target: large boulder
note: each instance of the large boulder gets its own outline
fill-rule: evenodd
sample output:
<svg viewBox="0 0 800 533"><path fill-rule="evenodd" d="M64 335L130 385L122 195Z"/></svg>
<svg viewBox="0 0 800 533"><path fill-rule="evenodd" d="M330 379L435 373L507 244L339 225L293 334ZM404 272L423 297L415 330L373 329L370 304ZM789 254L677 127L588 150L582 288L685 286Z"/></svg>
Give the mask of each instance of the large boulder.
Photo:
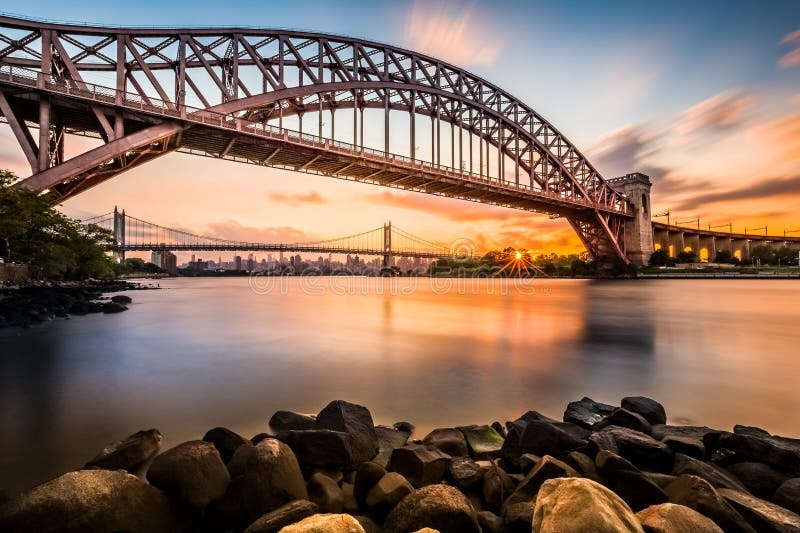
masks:
<svg viewBox="0 0 800 533"><path fill-rule="evenodd" d="M673 467L672 474L676 476L687 474L688 475L694 475L702 478L709 482L714 488L729 488L737 490L746 491L745 487L735 476L711 463L707 463L682 454L676 454Z"/></svg>
<svg viewBox="0 0 800 533"><path fill-rule="evenodd" d="M97 468L111 470L121 469L134 473L156 455L160 449L163 439L162 435L156 428L137 432L122 440L110 444L85 464L85 468L90 469Z"/></svg>
<svg viewBox="0 0 800 533"><path fill-rule="evenodd" d="M581 400L569 403L563 416L564 422L572 423L587 429L591 429L593 425L599 422L614 411L615 407L611 405L596 402L590 398L584 396Z"/></svg>
<svg viewBox="0 0 800 533"><path fill-rule="evenodd" d="M294 500L264 515L248 526L244 533L277 533L284 527L293 524L317 513L318 510L315 504L306 500Z"/></svg>
<svg viewBox="0 0 800 533"><path fill-rule="evenodd" d="M36 533L67 532L84 533L126 531L169 532L187 530L187 523L167 494L136 477L120 470L115 471L98 469L73 471L38 486L0 507L0 530L18 533Z"/></svg>
<svg viewBox="0 0 800 533"><path fill-rule="evenodd" d="M606 427L615 426L631 429L651 436L652 430L651 424L645 418L638 414L627 410L623 408L617 408L605 418L593 426L593 431L598 431Z"/></svg>
<svg viewBox="0 0 800 533"><path fill-rule="evenodd" d="M374 515L384 517L398 504L407 496L415 491L413 487L402 475L395 472L389 472L380 479L370 490L366 499L366 505Z"/></svg>
<svg viewBox="0 0 800 533"><path fill-rule="evenodd" d="M395 471L401 474L417 488L427 485L438 483L442 480L449 464L450 456L435 448L416 444L410 444L404 447L396 448L393 452L388 467L389 471Z"/></svg>
<svg viewBox="0 0 800 533"><path fill-rule="evenodd" d="M358 504L362 506L366 505L366 498L372 488L387 472L383 466L374 462L365 462L360 465L356 471L354 481L354 496Z"/></svg>
<svg viewBox="0 0 800 533"><path fill-rule="evenodd" d="M632 397L627 397L623 398L620 404L622 408L642 416L650 424L666 424L667 417L663 405L652 399L641 396L636 396Z"/></svg>
<svg viewBox="0 0 800 533"><path fill-rule="evenodd" d="M425 527L433 528L443 533L481 533L475 510L465 496L455 488L445 485L429 485L418 490L405 498L394 508L385 521L384 528L385 533L413 533Z"/></svg>
<svg viewBox="0 0 800 533"><path fill-rule="evenodd" d="M316 423L314 418L308 415L299 414L291 411L279 410L273 414L269 421L269 426L273 431L278 432L296 430L303 430L314 429Z"/></svg>
<svg viewBox="0 0 800 533"><path fill-rule="evenodd" d="M560 455L584 447L587 442L576 437L552 423L541 420L533 420L526 425L519 438L519 449L521 453L531 453L539 456L548 455Z"/></svg>
<svg viewBox="0 0 800 533"><path fill-rule="evenodd" d="M531 502L535 500L542 486L547 480L562 477L579 477L578 472L565 463L550 456L544 456L519 484L515 490L508 498L503 505L502 514L504 522L507 526L515 530L529 528L532 521L533 510Z"/></svg>
<svg viewBox="0 0 800 533"><path fill-rule="evenodd" d="M306 487L297 459L291 449L284 443L275 439L264 439L255 446L242 446L236 452L230 462L236 462L240 455L246 455L240 459L243 464L242 496L245 510L248 516L253 520L293 500L300 499L308 499Z"/></svg>
<svg viewBox="0 0 800 533"><path fill-rule="evenodd" d="M596 461L598 469L606 481L606 485L618 495L636 512L649 506L667 502L668 498L664 491L627 460L603 449L597 454Z"/></svg>
<svg viewBox="0 0 800 533"><path fill-rule="evenodd" d="M674 458L674 452L665 444L643 433L631 429L614 426L610 426L601 430L600 435L604 434L613 440L616 450L609 450L627 459L639 468L647 470L652 470L668 474L672 470Z"/></svg>
<svg viewBox="0 0 800 533"><path fill-rule="evenodd" d="M699 477L691 475L681 475L665 489L671 503L687 506L708 517L727 533L755 533L754 529L750 527L740 514L724 500L711 484Z"/></svg>
<svg viewBox="0 0 800 533"><path fill-rule="evenodd" d="M668 436L690 438L702 441L705 435L709 433L717 432L717 430L704 426L673 425L659 424L654 424L652 427L652 436L658 440L662 440Z"/></svg>
<svg viewBox="0 0 800 533"><path fill-rule="evenodd" d="M230 460L235 452L241 445L251 443L240 435L224 427L217 427L208 431L204 436L202 440L213 444L219 452L222 461L227 464Z"/></svg>
<svg viewBox="0 0 800 533"><path fill-rule="evenodd" d="M754 495L760 498L769 499L781 485L790 478L790 476L776 470L768 465L762 463L748 462L729 464L725 469L732 474ZM726 487L731 489L741 490L740 488L734 487Z"/></svg>
<svg viewBox="0 0 800 533"><path fill-rule="evenodd" d="M745 493L729 489L718 489L719 494L758 532L800 532L800 516L782 507Z"/></svg>
<svg viewBox="0 0 800 533"><path fill-rule="evenodd" d="M352 440L353 466L370 460L379 453L379 444L372 417L368 408L341 400L335 400L327 405L316 417L316 428L343 432L349 434Z"/></svg>
<svg viewBox="0 0 800 533"><path fill-rule="evenodd" d="M511 477L501 468L495 464L485 472L483 480L482 487L483 500L488 510L499 513L503 503L515 490L515 484Z"/></svg>
<svg viewBox="0 0 800 533"><path fill-rule="evenodd" d="M784 482L775 492L772 498L774 502L800 515L800 478L793 478Z"/></svg>
<svg viewBox="0 0 800 533"><path fill-rule="evenodd" d="M379 445L379 453L371 460L385 467L387 466L393 450L399 447L405 446L410 438L411 432L400 429L395 429L382 426L376 426L375 429L378 439Z"/></svg>
<svg viewBox="0 0 800 533"><path fill-rule="evenodd" d="M455 428L436 428L423 438L423 444L434 447L451 456L463 457L468 455L467 443L463 433L459 430Z"/></svg>
<svg viewBox="0 0 800 533"><path fill-rule="evenodd" d="M608 489L593 481L585 478L562 478L548 480L542 486L536 499L533 515L532 531L539 533L585 532L600 533L643 533L643 529L629 507L616 495Z"/></svg>
<svg viewBox="0 0 800 533"><path fill-rule="evenodd" d="M699 460L705 460L705 447L702 440L690 437L684 437L672 435L667 435L660 440L676 453L680 453Z"/></svg>
<svg viewBox="0 0 800 533"><path fill-rule="evenodd" d="M638 512L636 516L646 533L725 533L713 521L694 510L685 506L667 503L651 506Z"/></svg>
<svg viewBox="0 0 800 533"><path fill-rule="evenodd" d="M448 468L448 472L450 477L461 490L468 491L480 487L483 480L484 474L483 469L474 461L467 457L453 457L450 462Z"/></svg>
<svg viewBox="0 0 800 533"><path fill-rule="evenodd" d="M794 444L791 439L784 439L770 436L766 437L745 433L721 433L716 441L717 449L726 450L732 454L734 459L730 462L759 462L767 464L779 471L794 476L800 476L800 444Z"/></svg>
<svg viewBox="0 0 800 533"><path fill-rule="evenodd" d="M344 495L338 484L328 476L320 472L315 472L309 479L307 485L308 499L312 502L316 504L320 513L332 513L337 514L342 512L344 503Z"/></svg>
<svg viewBox="0 0 800 533"><path fill-rule="evenodd" d="M464 434L471 456L475 459L486 459L499 457L504 442L504 438L495 429L488 425L472 425L457 428Z"/></svg>
<svg viewBox="0 0 800 533"><path fill-rule="evenodd" d="M294 524L287 526L280 530L280 533L365 533L364 529L358 521L352 516L345 514L317 514L306 518Z"/></svg>
<svg viewBox="0 0 800 533"><path fill-rule="evenodd" d="M147 478L151 484L164 490L195 507L202 508L225 493L230 479L228 471L213 443L198 440L183 443L166 451L155 458L147 473Z"/></svg>
<svg viewBox="0 0 800 533"><path fill-rule="evenodd" d="M324 429L317 430L292 430L278 433L277 438L288 445L292 450L301 464L307 467L351 467L355 464L352 437L349 433Z"/></svg>

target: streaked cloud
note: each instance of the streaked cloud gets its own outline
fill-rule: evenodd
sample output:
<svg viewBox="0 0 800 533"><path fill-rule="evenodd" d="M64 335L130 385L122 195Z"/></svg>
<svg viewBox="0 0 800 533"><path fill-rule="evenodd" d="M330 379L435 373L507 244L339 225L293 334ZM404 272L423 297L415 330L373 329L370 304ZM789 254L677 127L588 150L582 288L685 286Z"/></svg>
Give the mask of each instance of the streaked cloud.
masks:
<svg viewBox="0 0 800 533"><path fill-rule="evenodd" d="M269 199L274 202L283 203L294 206L302 204L322 204L326 203L326 199L321 196L317 191L311 191L307 193L300 193L288 195L280 192L273 192L269 193Z"/></svg>
<svg viewBox="0 0 800 533"><path fill-rule="evenodd" d="M756 139L769 142L778 154L784 158L789 162L800 166L800 113L795 113L784 117L767 122L752 128L751 133Z"/></svg>
<svg viewBox="0 0 800 533"><path fill-rule="evenodd" d="M308 242L319 240L319 236L296 228L286 226L280 227L270 227L262 228L249 226L245 226L233 220L229 220L221 222L212 223L207 226L207 231L203 233L208 236L212 236L232 240L238 240L248 242L271 243L285 243Z"/></svg>
<svg viewBox="0 0 800 533"><path fill-rule="evenodd" d="M690 210L695 209L699 206L723 202L741 201L743 200L752 201L765 198L783 197L784 201L789 197L800 198L800 175L795 176L767 178L757 180L751 184L733 189L696 195L675 208L679 210Z"/></svg>
<svg viewBox="0 0 800 533"><path fill-rule="evenodd" d="M404 34L404 44L411 49L460 65L492 64L506 44L502 33L495 30L478 10L477 3L466 4L453 0L437 1L415 0L412 5L406 22Z"/></svg>
<svg viewBox="0 0 800 533"><path fill-rule="evenodd" d="M778 66L782 68L790 68L800 66L800 28L784 36L781 41L782 44L790 44L795 46L794 50L790 51L779 59Z"/></svg>
<svg viewBox="0 0 800 533"><path fill-rule="evenodd" d="M738 90L732 90L717 94L698 103L684 111L677 129L678 133L687 136L705 133L717 133L735 128L743 123L748 111L752 108L754 101L753 97Z"/></svg>

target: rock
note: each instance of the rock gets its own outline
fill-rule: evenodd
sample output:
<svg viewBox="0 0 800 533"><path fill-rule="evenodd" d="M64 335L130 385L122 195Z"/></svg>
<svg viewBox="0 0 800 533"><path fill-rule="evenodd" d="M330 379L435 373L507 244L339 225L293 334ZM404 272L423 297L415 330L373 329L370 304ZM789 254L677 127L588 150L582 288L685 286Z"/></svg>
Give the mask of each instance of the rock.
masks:
<svg viewBox="0 0 800 533"><path fill-rule="evenodd" d="M520 455L518 463L521 470L523 474L527 474L541 459L541 457L534 454L527 453Z"/></svg>
<svg viewBox="0 0 800 533"><path fill-rule="evenodd" d="M652 436L658 440L662 440L668 436L677 437L690 438L698 440L702 442L704 436L708 433L716 432L717 430L704 426L686 426L676 425L656 424L652 426Z"/></svg>
<svg viewBox="0 0 800 533"><path fill-rule="evenodd" d="M661 440L676 453L680 453L699 460L703 460L705 457L705 447L702 441L696 438L667 435Z"/></svg>
<svg viewBox="0 0 800 533"><path fill-rule="evenodd" d="M800 516L784 508L751 495L739 491L728 489L718 489L719 494L758 532L800 532Z"/></svg>
<svg viewBox="0 0 800 533"><path fill-rule="evenodd" d="M476 462L467 457L453 457L449 463L448 470L450 476L458 487L463 491L469 491L481 486L484 476L484 472Z"/></svg>
<svg viewBox="0 0 800 533"><path fill-rule="evenodd" d="M598 483L585 478L564 478L548 480L543 484L536 500L533 512L533 531L539 533L583 532L602 533L642 533L643 530L632 511L618 496Z"/></svg>
<svg viewBox="0 0 800 533"><path fill-rule="evenodd" d="M366 506L366 499L368 494L372 488L387 472L383 466L374 462L366 462L358 466L354 482L354 495L357 502L362 506Z"/></svg>
<svg viewBox="0 0 800 533"><path fill-rule="evenodd" d="M117 313L125 311L128 309L125 305L116 302L110 301L111 302L106 302L102 304L102 312L108 314L113 313Z"/></svg>
<svg viewBox="0 0 800 533"><path fill-rule="evenodd" d="M115 295L110 298L111 301L115 303L124 304L128 304L132 302L132 298L128 296L124 295Z"/></svg>
<svg viewBox="0 0 800 533"><path fill-rule="evenodd" d="M405 446L408 442L411 433L397 429L393 429L380 426L376 426L375 430L378 437L379 447L379 453L371 460L385 467L387 466L393 450L399 447Z"/></svg>
<svg viewBox="0 0 800 533"><path fill-rule="evenodd" d="M442 533L481 533L475 510L466 497L455 488L445 485L428 485L418 490L401 501L388 516L384 525L385 533L411 533L425 527L435 528Z"/></svg>
<svg viewBox="0 0 800 533"><path fill-rule="evenodd" d="M115 471L98 469L73 471L39 485L15 499L0 507L0 525L3 531L19 533L44 533L68 531L85 533L123 531L169 532L187 530L187 520L179 514L167 494L136 477L120 470Z"/></svg>
<svg viewBox="0 0 800 533"><path fill-rule="evenodd" d="M482 532L483 533L500 533L503 526L502 518L489 511L481 511L477 513L477 519Z"/></svg>
<svg viewBox="0 0 800 533"><path fill-rule="evenodd" d="M279 410L273 414L268 423L273 432L277 432L297 430L308 430L316 428L316 422L314 417L285 410Z"/></svg>
<svg viewBox="0 0 800 533"><path fill-rule="evenodd" d="M251 524L245 531L245 533L277 533L284 527L293 524L317 513L317 506L312 502L305 500L294 500L264 515Z"/></svg>
<svg viewBox="0 0 800 533"><path fill-rule="evenodd" d="M738 424L734 426L733 431L736 434L750 435L752 436L769 438L772 435L764 429L752 426L746 426Z"/></svg>
<svg viewBox="0 0 800 533"><path fill-rule="evenodd" d="M131 472L135 472L156 455L160 449L164 437L156 428L135 433L120 441L108 445L97 455L85 464L85 468L89 469L98 468L110 470L122 469Z"/></svg>
<svg viewBox="0 0 800 533"><path fill-rule="evenodd" d="M666 424L667 419L664 407L658 402L649 398L640 396L628 397L623 398L620 405L624 409L642 416L649 424Z"/></svg>
<svg viewBox="0 0 800 533"><path fill-rule="evenodd" d="M338 484L329 477L322 473L318 472L311 476L307 484L308 499L312 502L316 504L320 513L332 513L337 514L343 512L344 496Z"/></svg>
<svg viewBox="0 0 800 533"><path fill-rule="evenodd" d="M643 472L644 475L663 490L664 489L677 479L677 476L666 474L651 472Z"/></svg>
<svg viewBox="0 0 800 533"><path fill-rule="evenodd" d="M603 450L598 453L596 461L598 469L606 481L606 485L610 488L626 502L634 512L641 510L649 506L667 502L668 498L664 491L628 461L610 452Z"/></svg>
<svg viewBox="0 0 800 533"><path fill-rule="evenodd" d="M724 469L729 472L744 485L749 492L758 497L764 499L770 499L775 492L790 476L786 475L763 463L745 462L727 465ZM729 487L727 488L737 489L737 487Z"/></svg>
<svg viewBox="0 0 800 533"><path fill-rule="evenodd" d="M366 533L383 533L383 528L374 521L369 517L360 515L354 517L364 529Z"/></svg>
<svg viewBox="0 0 800 533"><path fill-rule="evenodd" d="M767 464L784 473L795 476L800 476L800 445L792 445L790 439L780 439L773 437L760 437L744 433L721 433L718 440L718 448L726 449L735 454L735 462L759 462Z"/></svg>
<svg viewBox="0 0 800 533"><path fill-rule="evenodd" d="M673 467L672 474L678 476L685 474L695 475L704 479L710 483L714 488L731 488L737 490L747 491L744 485L734 476L722 469L710 463L702 462L682 454L676 454Z"/></svg>
<svg viewBox="0 0 800 533"><path fill-rule="evenodd" d="M257 434L250 439L250 442L252 445L256 445L263 440L269 438L276 438L276 436L274 435L262 432Z"/></svg>
<svg viewBox="0 0 800 533"><path fill-rule="evenodd" d="M595 461L585 454L577 451L573 451L566 455L563 460L567 464L576 470L582 477L586 477L595 481L600 482L600 477L596 467Z"/></svg>
<svg viewBox="0 0 800 533"><path fill-rule="evenodd" d="M646 533L725 533L713 521L694 510L684 506L670 503L664 503L649 507L637 513L636 516Z"/></svg>
<svg viewBox="0 0 800 533"><path fill-rule="evenodd" d="M775 503L785 508L798 514L800 514L800 478L793 478L784 482L775 492L772 499Z"/></svg>
<svg viewBox="0 0 800 533"><path fill-rule="evenodd" d="M622 408L618 408L605 418L593 426L593 431L598 431L606 427L615 426L631 429L651 436L652 430L650 423L642 416Z"/></svg>
<svg viewBox="0 0 800 533"><path fill-rule="evenodd" d="M346 514L317 514L308 517L294 524L287 526L280 530L280 533L365 533L364 529L354 517Z"/></svg>
<svg viewBox="0 0 800 533"><path fill-rule="evenodd" d="M354 457L352 435L341 431L323 430L316 430L292 430L278 433L277 438L289 445L299 461L303 466L316 467L351 467L356 464Z"/></svg>
<svg viewBox="0 0 800 533"><path fill-rule="evenodd" d="M343 481L340 485L344 499L343 506L343 511L348 514L355 515L359 513L360 509L359 505L354 495L354 484Z"/></svg>
<svg viewBox="0 0 800 533"><path fill-rule="evenodd" d="M248 444L250 441L230 430L223 427L217 427L208 431L204 436L202 440L213 444L218 451L223 462L227 464L230 460L238 447L244 444Z"/></svg>
<svg viewBox="0 0 800 533"><path fill-rule="evenodd" d="M506 429L499 421L495 421L490 425L501 437L505 438L506 436Z"/></svg>
<svg viewBox="0 0 800 533"><path fill-rule="evenodd" d="M528 411L516 420L512 422L507 422L507 430L500 454L507 463L515 467L520 468L519 464L520 458L523 453L520 447L520 440L526 426L532 421L542 421L554 424L558 422L535 411Z"/></svg>
<svg viewBox="0 0 800 533"><path fill-rule="evenodd" d="M561 455L580 448L586 445L586 441L574 437L570 434L555 425L545 421L534 420L529 422L524 429L519 439L519 448L521 453L532 453L539 456L548 455Z"/></svg>
<svg viewBox="0 0 800 533"><path fill-rule="evenodd" d="M386 516L389 512L407 496L415 491L413 487L402 475L395 472L389 472L381 478L369 492L366 499L366 505L374 514L382 518Z"/></svg>
<svg viewBox="0 0 800 533"><path fill-rule="evenodd" d="M687 506L713 520L725 533L755 533L754 529L748 525L739 513L725 501L709 483L700 477L692 475L681 475L665 489L671 503Z"/></svg>
<svg viewBox="0 0 800 533"><path fill-rule="evenodd" d="M493 467L486 471L483 478L482 489L483 501L485 502L488 509L494 512L500 512L503 502L515 491L515 484L505 471L495 464Z"/></svg>
<svg viewBox="0 0 800 533"><path fill-rule="evenodd" d="M153 485L160 488L197 508L203 508L213 500L224 494L230 481L229 473L214 445L209 442L198 440L180 444L155 457L147 473L147 479Z"/></svg>
<svg viewBox="0 0 800 533"><path fill-rule="evenodd" d="M504 441L503 437L491 427L487 425L473 425L458 428L463 434L467 442L471 456L475 459L487 459L499 457Z"/></svg>
<svg viewBox="0 0 800 533"><path fill-rule="evenodd" d="M449 455L461 457L468 455L467 443L463 433L457 429L453 428L438 428L430 432L423 440L424 445L432 446Z"/></svg>
<svg viewBox="0 0 800 533"><path fill-rule="evenodd" d="M578 401L569 403L563 417L563 421L575 424L586 429L591 429L593 425L599 422L614 411L615 407L610 405L596 402L587 396Z"/></svg>
<svg viewBox="0 0 800 533"><path fill-rule="evenodd" d="M515 530L531 527L533 509L531 503L536 497L542 485L549 479L564 477L576 477L580 476L575 470L566 464L550 456L545 455L527 475L505 502L502 511L503 523Z"/></svg>
<svg viewBox="0 0 800 533"><path fill-rule="evenodd" d="M379 453L379 444L372 417L368 408L341 400L337 400L330 403L316 416L316 428L345 432L351 436L353 461L352 466L370 460Z"/></svg>
<svg viewBox="0 0 800 533"><path fill-rule="evenodd" d="M612 437L618 451L609 450L627 459L639 468L647 470L652 470L665 473L669 473L672 469L674 452L665 444L643 433L631 429L614 426L610 426L600 431Z"/></svg>
<svg viewBox="0 0 800 533"><path fill-rule="evenodd" d="M430 484L439 483L443 478L449 462L450 456L434 448L415 444L410 444L403 447L395 449L391 456L388 470L400 473L417 488Z"/></svg>
<svg viewBox="0 0 800 533"><path fill-rule="evenodd" d="M265 439L251 449L247 446L240 447L234 455L232 462L241 454L247 454L242 483L242 494L245 510L248 516L253 520L293 500L309 498L296 456L287 445L277 439Z"/></svg>
<svg viewBox="0 0 800 533"><path fill-rule="evenodd" d="M415 427L412 423L405 421L400 421L393 424L393 428L399 431L410 434L409 435L413 434Z"/></svg>
<svg viewBox="0 0 800 533"><path fill-rule="evenodd" d="M224 531L228 530L241 531L245 529L252 521L245 511L243 503L243 476L241 475L232 478L226 490L225 494L212 502L203 510L203 524L207 527L207 531Z"/></svg>

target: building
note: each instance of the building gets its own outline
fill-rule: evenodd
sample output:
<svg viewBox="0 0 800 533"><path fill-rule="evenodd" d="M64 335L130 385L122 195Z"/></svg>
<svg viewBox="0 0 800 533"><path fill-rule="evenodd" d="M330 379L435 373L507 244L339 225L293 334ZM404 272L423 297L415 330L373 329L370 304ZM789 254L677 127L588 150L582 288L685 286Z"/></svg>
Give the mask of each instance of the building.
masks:
<svg viewBox="0 0 800 533"><path fill-rule="evenodd" d="M165 250L160 250L151 252L151 262L172 276L177 275L177 256L169 251Z"/></svg>
<svg viewBox="0 0 800 533"><path fill-rule="evenodd" d="M242 269L242 257L238 255L234 257L234 266L233 270L237 271L241 271Z"/></svg>
<svg viewBox="0 0 800 533"><path fill-rule="evenodd" d="M247 263L247 269L250 273L251 272L255 269L255 261L254 256L251 252L248 256Z"/></svg>

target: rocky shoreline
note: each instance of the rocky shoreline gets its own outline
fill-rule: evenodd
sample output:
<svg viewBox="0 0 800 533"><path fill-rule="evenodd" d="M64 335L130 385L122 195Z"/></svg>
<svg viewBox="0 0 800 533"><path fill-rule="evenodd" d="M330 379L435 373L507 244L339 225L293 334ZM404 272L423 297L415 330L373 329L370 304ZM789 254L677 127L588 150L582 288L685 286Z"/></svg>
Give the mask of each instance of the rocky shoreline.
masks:
<svg viewBox="0 0 800 533"><path fill-rule="evenodd" d="M0 289L0 327L25 327L59 318L67 318L71 315L85 315L91 313L115 313L127 310L127 304L132 303L132 298L125 295L116 295L105 300L102 294L114 292L151 289L152 287L120 280L98 281L74 283L30 285L21 287Z"/></svg>
<svg viewBox="0 0 800 533"><path fill-rule="evenodd" d="M48 481L0 505L0 530L9 532L100 531L295 533L407 533L590 532L707 533L800 532L800 440L777 436L755 427L735 426L732 431L668 424L664 407L648 397L627 397L616 407L586 398L570 403L559 421L532 410L504 424L440 428L418 437L408 421L377 427L367 407L334 400L315 416L279 410L269 419L269 431L248 439L222 427L210 429L201 440L187 441L161 453L162 434L156 429L141 431L108 446L78 470Z"/></svg>

